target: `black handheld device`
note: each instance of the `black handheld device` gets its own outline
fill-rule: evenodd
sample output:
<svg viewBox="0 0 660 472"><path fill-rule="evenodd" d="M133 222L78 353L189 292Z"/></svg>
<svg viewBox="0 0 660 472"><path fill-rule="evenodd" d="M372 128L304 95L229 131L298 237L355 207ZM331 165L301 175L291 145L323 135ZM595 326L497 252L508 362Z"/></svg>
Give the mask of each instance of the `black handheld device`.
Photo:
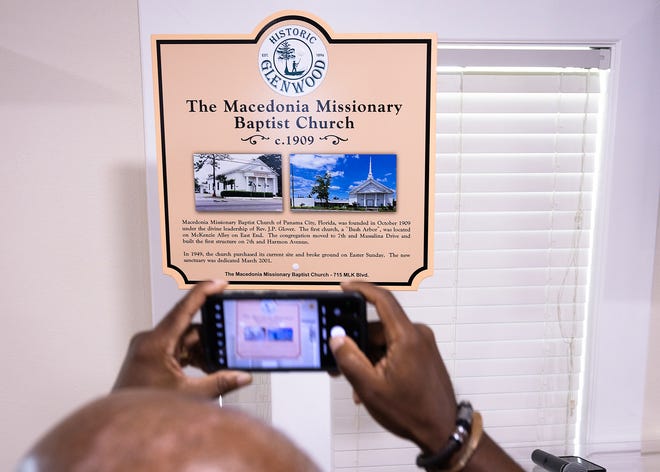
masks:
<svg viewBox="0 0 660 472"><path fill-rule="evenodd" d="M569 463L577 463L582 465L585 467L587 472L606 472L606 468L604 467L589 461L581 457L577 456L559 456L560 459L564 460Z"/></svg>
<svg viewBox="0 0 660 472"><path fill-rule="evenodd" d="M540 449L536 449L532 453L531 457L533 462L549 472L606 472L605 468L577 456L556 456Z"/></svg>
<svg viewBox="0 0 660 472"><path fill-rule="evenodd" d="M575 463L570 463L564 460L559 457L542 450L537 449L532 452L531 458L533 462L549 472L586 472L586 469L583 465Z"/></svg>
<svg viewBox="0 0 660 472"><path fill-rule="evenodd" d="M364 352L366 348L367 334L366 303L362 295L355 292L307 291L226 291L219 295L208 297L202 308L202 338L207 364L210 370L233 369L257 371L336 370L336 363L328 345L329 338L337 332L351 337Z"/></svg>

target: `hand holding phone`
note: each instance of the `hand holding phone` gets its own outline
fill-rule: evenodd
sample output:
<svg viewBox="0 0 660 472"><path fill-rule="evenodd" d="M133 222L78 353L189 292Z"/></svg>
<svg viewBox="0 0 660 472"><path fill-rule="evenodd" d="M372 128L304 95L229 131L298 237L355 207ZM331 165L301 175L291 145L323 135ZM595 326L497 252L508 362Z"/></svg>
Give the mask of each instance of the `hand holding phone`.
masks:
<svg viewBox="0 0 660 472"><path fill-rule="evenodd" d="M210 373L206 370L207 375L197 376L187 376L183 369L188 366L204 369L204 358L200 334L196 325L190 323L208 297L221 293L227 284L224 280L203 281L188 292L153 329L135 334L132 338L120 371L113 387L113 391L129 388L163 388L213 398L246 385L252 381L252 377L245 372L227 370Z"/></svg>
<svg viewBox="0 0 660 472"><path fill-rule="evenodd" d="M226 291L221 294L207 298L202 308L202 336L207 363L210 370L234 369L264 371L291 370L335 370L337 366L328 344L330 338L336 331L351 337L364 351L367 339L366 304L363 296L355 292L299 291L295 292L261 291L248 292Z"/></svg>

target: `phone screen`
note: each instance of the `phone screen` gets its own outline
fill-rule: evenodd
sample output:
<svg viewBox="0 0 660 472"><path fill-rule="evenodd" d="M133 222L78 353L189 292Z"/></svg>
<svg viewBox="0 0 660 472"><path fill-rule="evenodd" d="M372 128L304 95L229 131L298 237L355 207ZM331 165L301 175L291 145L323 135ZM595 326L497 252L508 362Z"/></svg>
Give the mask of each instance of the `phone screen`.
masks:
<svg viewBox="0 0 660 472"><path fill-rule="evenodd" d="M273 370L329 370L337 367L327 344L333 330L340 329L363 347L366 340L366 310L364 300L359 294L339 292L286 293L264 292L237 292L209 298L202 310L205 349L208 363L212 369Z"/></svg>

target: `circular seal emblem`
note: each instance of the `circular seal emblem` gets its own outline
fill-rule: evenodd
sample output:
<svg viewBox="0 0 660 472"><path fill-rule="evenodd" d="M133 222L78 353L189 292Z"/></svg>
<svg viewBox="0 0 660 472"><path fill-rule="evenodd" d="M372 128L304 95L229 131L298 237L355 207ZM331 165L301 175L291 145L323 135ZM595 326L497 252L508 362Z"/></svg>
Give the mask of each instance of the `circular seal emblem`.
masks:
<svg viewBox="0 0 660 472"><path fill-rule="evenodd" d="M264 38L259 51L259 69L262 77L269 87L282 95L291 97L305 95L316 89L322 82L326 75L328 64L326 47L319 35L302 25L287 25L278 28Z"/></svg>

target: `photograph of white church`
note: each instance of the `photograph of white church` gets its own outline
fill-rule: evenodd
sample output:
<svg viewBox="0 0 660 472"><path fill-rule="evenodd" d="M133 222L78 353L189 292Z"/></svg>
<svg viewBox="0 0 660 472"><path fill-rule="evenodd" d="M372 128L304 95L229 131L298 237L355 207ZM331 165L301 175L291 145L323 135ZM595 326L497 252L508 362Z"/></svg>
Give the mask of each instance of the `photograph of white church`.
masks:
<svg viewBox="0 0 660 472"><path fill-rule="evenodd" d="M281 184L281 154L240 154L218 153L194 153L193 158L195 202L197 211L282 211Z"/></svg>
<svg viewBox="0 0 660 472"><path fill-rule="evenodd" d="M369 164L369 170L367 179L349 191L349 203L353 204L357 204L358 207L371 208L385 207L392 206L395 200L395 191L387 186L374 179L372 168L372 160L370 157Z"/></svg>

